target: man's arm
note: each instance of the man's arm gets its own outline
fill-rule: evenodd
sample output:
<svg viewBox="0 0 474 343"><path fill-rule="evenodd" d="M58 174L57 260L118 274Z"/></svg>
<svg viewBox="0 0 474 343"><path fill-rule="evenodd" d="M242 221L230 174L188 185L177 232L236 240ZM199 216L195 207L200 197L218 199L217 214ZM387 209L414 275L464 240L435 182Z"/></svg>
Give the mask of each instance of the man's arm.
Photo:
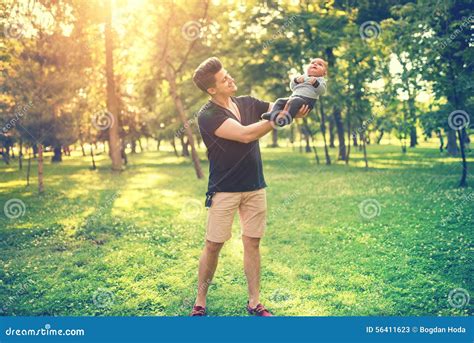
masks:
<svg viewBox="0 0 474 343"><path fill-rule="evenodd" d="M229 118L223 122L221 126L215 131L215 135L221 138L236 141L243 143L249 143L262 137L273 129L271 122L266 120L262 121L246 126L241 125L239 122L233 119Z"/></svg>
<svg viewBox="0 0 474 343"><path fill-rule="evenodd" d="M249 143L253 141L257 140L273 130L272 122L265 120L246 126L241 125L239 122L231 118L229 118L223 122L219 128L215 130L215 135L221 138L236 141L243 143ZM309 106L305 105L300 108L297 117L303 117L307 115ZM288 103L283 110L284 111L288 111ZM273 104L270 104L269 109L271 108Z"/></svg>

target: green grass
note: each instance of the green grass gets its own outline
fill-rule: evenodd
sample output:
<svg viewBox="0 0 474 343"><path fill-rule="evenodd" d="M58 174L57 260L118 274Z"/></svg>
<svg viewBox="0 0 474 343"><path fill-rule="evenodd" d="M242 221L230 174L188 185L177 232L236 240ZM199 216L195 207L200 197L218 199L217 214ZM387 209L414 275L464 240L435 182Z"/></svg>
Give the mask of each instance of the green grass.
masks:
<svg viewBox="0 0 474 343"><path fill-rule="evenodd" d="M262 245L262 302L278 315L338 316L343 315L472 315L472 305L455 308L448 303L448 295L452 289L463 288L473 295L472 250L474 220L473 177L469 177L470 188L457 189L461 171L458 158L448 158L431 147L418 147L403 156L397 146L369 146L370 170L364 170L360 152L353 152L351 164L316 165L313 155L294 152L289 148L263 149L268 201L268 226ZM25 215L11 220L0 211L0 309L2 315L187 315L194 297L198 260L203 244L206 210L202 207L207 181L197 181L188 159L174 157L172 153L156 151L130 155L130 165L119 175L111 174L106 156L98 156L98 171L89 170L89 160L80 156L67 157L60 165L45 164L45 195L37 196L35 176L27 189L24 180L25 170L19 172L16 165L0 166L0 210L9 199L20 199L25 205ZM224 246L214 282L210 287L208 306L210 315L245 315L246 285L242 263L243 251L236 217L232 239ZM366 199L375 199L380 205L380 214L372 219L363 218L358 205ZM203 160L203 168L207 173L208 163ZM474 164L470 162L470 170L474 173Z"/></svg>

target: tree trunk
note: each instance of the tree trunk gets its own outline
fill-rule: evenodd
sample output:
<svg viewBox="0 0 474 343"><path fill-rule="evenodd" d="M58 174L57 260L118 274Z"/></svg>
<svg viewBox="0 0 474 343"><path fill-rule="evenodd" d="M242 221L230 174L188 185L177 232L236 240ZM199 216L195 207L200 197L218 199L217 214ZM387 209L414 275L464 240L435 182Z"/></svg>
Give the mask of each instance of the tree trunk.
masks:
<svg viewBox="0 0 474 343"><path fill-rule="evenodd" d="M54 153L52 157L51 162L55 163L62 162L62 150L60 145L55 145L53 149L53 153Z"/></svg>
<svg viewBox="0 0 474 343"><path fill-rule="evenodd" d="M317 151L314 141L313 142L313 146L312 146L315 156L315 160L316 158L317 165L320 165L320 161Z"/></svg>
<svg viewBox="0 0 474 343"><path fill-rule="evenodd" d="M270 147L274 148L278 147L278 130L274 129L273 128L272 135L272 145L271 143Z"/></svg>
<svg viewBox="0 0 474 343"><path fill-rule="evenodd" d="M109 115L112 115L110 128L108 128L109 134L109 143L110 155L112 162L112 171L120 171L122 168L122 164L121 147L119 133L119 106L115 87L113 57L113 49L112 26L111 22L112 14L111 0L107 0L106 5L105 43L106 55L106 68L107 90L107 108Z"/></svg>
<svg viewBox="0 0 474 343"><path fill-rule="evenodd" d="M189 143L184 141L184 136L182 136L181 135L180 140L182 147L182 152L181 156L185 157L189 157L189 151L188 147Z"/></svg>
<svg viewBox="0 0 474 343"><path fill-rule="evenodd" d="M138 145L140 148L140 152L143 152L144 150L143 146L142 145L141 139L137 139Z"/></svg>
<svg viewBox="0 0 474 343"><path fill-rule="evenodd" d="M333 115L336 128L339 144L339 149L338 160L345 160L346 156L346 149L344 133L344 128L341 114L341 110L339 107L335 106L333 111Z"/></svg>
<svg viewBox="0 0 474 343"><path fill-rule="evenodd" d="M417 143L418 145L417 138L417 133L416 126L412 126L410 130L410 146L411 148L416 147Z"/></svg>
<svg viewBox="0 0 474 343"><path fill-rule="evenodd" d="M436 134L440 141L440 148L439 146L440 152L443 152L444 142L444 140L440 130L438 130L440 129L436 130Z"/></svg>
<svg viewBox="0 0 474 343"><path fill-rule="evenodd" d="M358 147L358 141L357 136L355 130L352 135L353 142L353 146L356 147Z"/></svg>
<svg viewBox="0 0 474 343"><path fill-rule="evenodd" d="M376 143L379 144L380 144L381 141L384 134L384 129L380 129L380 131L378 132L380 132L378 137L377 138Z"/></svg>
<svg viewBox="0 0 474 343"><path fill-rule="evenodd" d="M416 90L411 87L410 83L410 79L408 73L407 63L399 56L397 56L399 61L400 61L403 69L403 74L408 75L401 78L404 84L404 89L407 93L408 97L406 104L408 108L405 107L405 123L410 124L410 145L409 143L410 148L414 148L418 144L417 140L416 123L416 109L415 104L416 94ZM407 122L406 118L409 118Z"/></svg>
<svg viewBox="0 0 474 343"><path fill-rule="evenodd" d="M136 141L133 139L131 139L131 152L132 154L136 154Z"/></svg>
<svg viewBox="0 0 474 343"><path fill-rule="evenodd" d="M38 148L37 144L33 144L32 148L33 152L33 158L35 159L37 158Z"/></svg>
<svg viewBox="0 0 474 343"><path fill-rule="evenodd" d="M292 125L290 127L290 138L289 136L290 143L292 147L292 151L295 151L295 145L294 147L295 137L295 127L296 126Z"/></svg>
<svg viewBox="0 0 474 343"><path fill-rule="evenodd" d="M97 169L96 166L94 156L93 150L93 146L91 143L90 147L90 151L92 166L92 170L96 170Z"/></svg>
<svg viewBox="0 0 474 343"><path fill-rule="evenodd" d="M5 146L3 150L3 159L7 166L8 165L9 165L10 158L9 147L7 146Z"/></svg>
<svg viewBox="0 0 474 343"><path fill-rule="evenodd" d="M305 128L304 133L305 147L305 151L306 153L310 153L312 149L311 150L310 139L310 134Z"/></svg>
<svg viewBox="0 0 474 343"><path fill-rule="evenodd" d="M87 156L86 155L85 149L83 144L81 141L80 145L83 157Z"/></svg>
<svg viewBox="0 0 474 343"><path fill-rule="evenodd" d="M122 162L125 165L129 164L128 163L128 158L126 152L126 145L124 140L122 140L121 149L120 151Z"/></svg>
<svg viewBox="0 0 474 343"><path fill-rule="evenodd" d="M303 137L303 131L302 133L303 128L299 126L298 127L299 139L299 143L298 150L299 148L299 153L303 153L303 143L302 145Z"/></svg>
<svg viewBox="0 0 474 343"><path fill-rule="evenodd" d="M406 154L407 150L407 146L405 138L401 143L402 153L405 154Z"/></svg>
<svg viewBox="0 0 474 343"><path fill-rule="evenodd" d="M466 188L467 186L467 166L465 150L465 143L471 142L464 127L461 127L458 131L459 147L460 147L462 162L462 174L460 182L459 187ZM453 104L455 108L465 108L464 102L458 93L457 90L456 74L455 73L452 65L449 65L449 74L451 81L450 83L452 92L451 95L448 95L448 101ZM448 135L448 152L450 152L449 148L453 149L453 146L456 146L456 151L457 149L455 138L453 141L450 134L455 136L455 132L453 130L449 130ZM450 137L451 139L451 145L450 142Z"/></svg>
<svg viewBox="0 0 474 343"><path fill-rule="evenodd" d="M335 122L333 114L332 116L330 115L328 119L329 119L329 147L331 148L335 148L335 136L334 132ZM333 113L334 115L334 110Z"/></svg>
<svg viewBox="0 0 474 343"><path fill-rule="evenodd" d="M185 129L189 144L191 148L191 153L192 159L194 166L196 175L198 179L202 179L204 177L200 163L199 157L196 150L195 146L194 139L190 125L187 125L187 119L185 114L184 107L182 101L177 92L176 79L175 81L176 76L170 65L168 65L164 68L165 70L166 78L170 86L170 91L174 101L175 105Z"/></svg>
<svg viewBox="0 0 474 343"><path fill-rule="evenodd" d="M19 170L22 170L23 151L23 141L21 137L19 140Z"/></svg>
<svg viewBox="0 0 474 343"><path fill-rule="evenodd" d="M170 141L171 144L173 148L174 152L176 156L176 157L180 157L179 156L178 152L176 148L175 140L174 136L173 136Z"/></svg>
<svg viewBox="0 0 474 343"><path fill-rule="evenodd" d="M301 128L301 131L303 134L304 139L305 143L305 151L306 153L310 153L312 150L310 142L310 138L312 141L312 133L309 127L307 120L307 118L304 118L303 120L303 124Z"/></svg>
<svg viewBox="0 0 474 343"><path fill-rule="evenodd" d="M161 139L157 139L157 151L161 150L160 149L161 141Z"/></svg>
<svg viewBox="0 0 474 343"><path fill-rule="evenodd" d="M43 169L43 145L40 143L38 143L38 190L41 195L44 191Z"/></svg>
<svg viewBox="0 0 474 343"><path fill-rule="evenodd" d="M347 149L346 160L345 159L346 166L349 162L350 153L351 147L351 128L350 121L348 118L347 123L347 137L348 145Z"/></svg>
<svg viewBox="0 0 474 343"><path fill-rule="evenodd" d="M315 155L315 158L318 165L320 164L320 162L316 147L316 142L307 122L307 120L305 117L303 120L303 126L302 128L307 132L306 137L311 139L311 147ZM307 142L307 147L309 143L310 142Z"/></svg>
<svg viewBox="0 0 474 343"><path fill-rule="evenodd" d="M465 126L463 129L462 127L462 130L464 138L465 150L467 146L468 150L469 153L470 150L469 145L471 141L468 134L467 133Z"/></svg>
<svg viewBox="0 0 474 343"><path fill-rule="evenodd" d="M201 145L201 139L200 135L196 135L196 142L197 142L196 146L199 148Z"/></svg>
<svg viewBox="0 0 474 343"><path fill-rule="evenodd" d="M366 142L365 133L362 133L361 136L362 145L363 149L363 154L365 163L365 167L367 168L369 167L368 162L366 147Z"/></svg>
<svg viewBox="0 0 474 343"><path fill-rule="evenodd" d="M447 133L447 139L448 141L447 146L447 150L448 154L452 156L456 156L458 153L458 148L456 140L456 133L454 130L450 129L449 129Z"/></svg>
<svg viewBox="0 0 474 343"><path fill-rule="evenodd" d="M462 128L461 130L458 130L458 135L462 160L462 167L463 167L461 180L460 181L459 187L466 188L467 186L467 165L465 152L464 145L465 139Z"/></svg>
<svg viewBox="0 0 474 343"><path fill-rule="evenodd" d="M330 119L330 147L334 147L334 130L333 128L335 125L337 132L339 144L339 148L338 159L344 161L346 153L346 148L344 140L344 131L341 114L341 110L337 104L333 108L332 119ZM336 57L333 52L334 48L330 46L325 48L325 52L329 69L332 70L336 63Z"/></svg>
<svg viewBox="0 0 474 343"><path fill-rule="evenodd" d="M322 99L318 102L320 103L321 121L321 131L323 136L323 140L325 153L326 161L326 165L330 165L331 163L331 161L328 149L326 138L326 128L325 124L326 118Z"/></svg>
<svg viewBox="0 0 474 343"><path fill-rule="evenodd" d="M29 186L29 181L31 169L31 152L28 153L28 158L27 173L26 177L27 181L27 186Z"/></svg>

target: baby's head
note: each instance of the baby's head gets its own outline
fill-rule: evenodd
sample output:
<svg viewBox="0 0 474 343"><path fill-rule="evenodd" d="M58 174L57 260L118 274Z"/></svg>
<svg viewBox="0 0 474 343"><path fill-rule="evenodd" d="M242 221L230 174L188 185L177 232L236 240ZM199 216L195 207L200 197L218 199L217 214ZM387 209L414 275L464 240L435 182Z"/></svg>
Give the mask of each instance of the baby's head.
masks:
<svg viewBox="0 0 474 343"><path fill-rule="evenodd" d="M307 70L307 74L308 76L321 77L326 75L327 71L327 62L320 58L315 58L313 59L312 59L308 66Z"/></svg>

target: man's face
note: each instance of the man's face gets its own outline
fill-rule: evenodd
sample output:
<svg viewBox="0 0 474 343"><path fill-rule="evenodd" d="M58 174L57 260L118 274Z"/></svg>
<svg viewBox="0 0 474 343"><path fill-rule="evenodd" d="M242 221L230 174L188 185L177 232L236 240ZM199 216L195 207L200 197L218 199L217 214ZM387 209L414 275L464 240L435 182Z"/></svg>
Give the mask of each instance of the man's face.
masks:
<svg viewBox="0 0 474 343"><path fill-rule="evenodd" d="M222 95L229 96L234 95L237 90L237 87L234 80L228 72L223 68L219 72L215 74L216 83L215 87L209 88L208 91L212 96L218 95Z"/></svg>
<svg viewBox="0 0 474 343"><path fill-rule="evenodd" d="M320 77L326 75L327 70L326 69L326 65L323 59L319 58L316 58L311 61L308 67L307 74L310 76Z"/></svg>

